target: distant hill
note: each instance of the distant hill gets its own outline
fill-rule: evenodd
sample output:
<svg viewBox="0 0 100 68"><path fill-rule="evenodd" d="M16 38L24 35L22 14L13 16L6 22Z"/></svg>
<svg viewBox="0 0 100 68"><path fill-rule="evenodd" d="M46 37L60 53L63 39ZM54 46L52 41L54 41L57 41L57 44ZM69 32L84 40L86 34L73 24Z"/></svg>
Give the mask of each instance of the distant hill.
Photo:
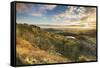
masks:
<svg viewBox="0 0 100 68"><path fill-rule="evenodd" d="M62 35L47 31L45 31L39 27L34 25L22 24L17 24L16 22L16 53L17 51L16 56L17 62L16 60L17 65L38 64L55 63L71 62L88 61L96 60L96 55L95 51L96 49L95 42L92 40L90 40L94 38L87 38L87 36L83 36L81 37L85 39L82 40L82 42L80 37L78 38L68 38ZM93 46L95 47L92 47Z"/></svg>

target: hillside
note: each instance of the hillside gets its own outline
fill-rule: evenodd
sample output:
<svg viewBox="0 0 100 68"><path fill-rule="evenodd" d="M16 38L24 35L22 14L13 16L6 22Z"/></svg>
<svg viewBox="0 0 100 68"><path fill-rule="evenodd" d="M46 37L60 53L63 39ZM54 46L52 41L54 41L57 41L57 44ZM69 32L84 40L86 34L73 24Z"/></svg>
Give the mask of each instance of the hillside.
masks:
<svg viewBox="0 0 100 68"><path fill-rule="evenodd" d="M95 38L91 37L91 38L87 36L81 36L73 38L59 34L47 31L44 30L39 27L34 25L22 24L17 24L16 22L16 56L17 62L16 60L17 65L38 64L55 63L71 62L88 61L92 61L96 60L96 45Z"/></svg>

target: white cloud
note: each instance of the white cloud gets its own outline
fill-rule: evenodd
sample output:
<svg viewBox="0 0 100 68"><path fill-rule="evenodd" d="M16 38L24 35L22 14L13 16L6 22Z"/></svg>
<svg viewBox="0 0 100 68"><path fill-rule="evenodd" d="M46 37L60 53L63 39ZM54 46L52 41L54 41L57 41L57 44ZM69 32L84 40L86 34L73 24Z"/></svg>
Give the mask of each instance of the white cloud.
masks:
<svg viewBox="0 0 100 68"><path fill-rule="evenodd" d="M36 10L29 14L33 16L43 16L48 10L53 10L56 7L56 5L38 5L36 6L37 7ZM36 11L36 10L38 10Z"/></svg>
<svg viewBox="0 0 100 68"><path fill-rule="evenodd" d="M56 15L55 15L54 19L57 21L60 21L60 23L64 23L72 25L79 24L80 24L84 23L82 24L87 23L94 23L92 22L96 23L96 9L91 7L82 7L78 8L75 6L69 6L68 8L70 9L66 9L66 11L60 14Z"/></svg>
<svg viewBox="0 0 100 68"><path fill-rule="evenodd" d="M43 16L43 14L39 12L32 12L34 13L30 13L29 15L34 16Z"/></svg>
<svg viewBox="0 0 100 68"><path fill-rule="evenodd" d="M55 5L43 5L42 9L48 10L52 10L57 6Z"/></svg>

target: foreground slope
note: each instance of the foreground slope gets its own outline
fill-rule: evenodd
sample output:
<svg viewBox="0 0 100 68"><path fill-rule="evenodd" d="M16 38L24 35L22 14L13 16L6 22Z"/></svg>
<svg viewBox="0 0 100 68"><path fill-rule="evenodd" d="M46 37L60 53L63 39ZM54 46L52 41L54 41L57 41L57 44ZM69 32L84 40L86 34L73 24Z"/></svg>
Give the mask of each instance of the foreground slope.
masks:
<svg viewBox="0 0 100 68"><path fill-rule="evenodd" d="M81 41L80 37L78 38L72 38L66 37L62 35L51 32L45 31L41 29L41 28L34 25L20 24L16 24L16 50L17 54L16 56L17 62L16 60L17 65L30 64L39 64L50 63L54 63L71 62L88 61L92 61L96 60L96 53L95 55L96 50L94 42L92 45L92 42L87 39L86 42L83 38ZM93 45L94 45L94 47L90 47ZM86 39L86 37L81 37L84 38Z"/></svg>

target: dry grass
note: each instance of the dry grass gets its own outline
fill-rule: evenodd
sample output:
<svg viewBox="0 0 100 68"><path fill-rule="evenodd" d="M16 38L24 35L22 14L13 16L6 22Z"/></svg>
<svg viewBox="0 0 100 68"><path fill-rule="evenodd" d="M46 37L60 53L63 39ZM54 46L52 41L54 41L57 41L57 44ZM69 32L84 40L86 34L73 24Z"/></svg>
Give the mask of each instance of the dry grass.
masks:
<svg viewBox="0 0 100 68"><path fill-rule="evenodd" d="M41 63L60 63L61 61L61 63L66 61L67 62L66 60L68 60L60 56L52 54L50 54L47 52L38 48L33 47L28 41L24 40L21 38L17 37L16 40L16 48L17 54L21 57L20 60L21 58L22 62L32 64L37 63L35 64L43 62ZM34 43L34 45L35 45L35 44ZM22 60L22 59L23 59L24 60Z"/></svg>

